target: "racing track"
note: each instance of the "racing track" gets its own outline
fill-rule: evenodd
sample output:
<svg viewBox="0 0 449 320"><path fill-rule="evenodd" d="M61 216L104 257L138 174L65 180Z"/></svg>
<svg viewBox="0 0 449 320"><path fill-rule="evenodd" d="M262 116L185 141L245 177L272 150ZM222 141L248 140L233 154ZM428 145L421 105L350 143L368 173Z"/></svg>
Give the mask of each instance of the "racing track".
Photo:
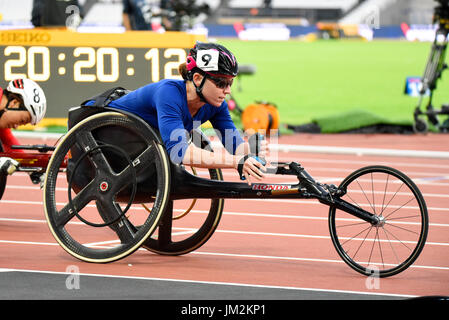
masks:
<svg viewBox="0 0 449 320"><path fill-rule="evenodd" d="M421 154L422 151L449 152L446 134L411 135L320 135L298 134L279 138L279 143L285 145L340 147L342 154L314 153L312 148L298 152L292 148L278 152L278 161L299 161L317 181L337 184L352 171L365 165L380 164L395 167L410 176L421 189L429 209L430 227L426 246L418 259L409 269L395 276L370 282L343 263L332 245L327 225L328 208L313 200L226 200L223 217L214 235L204 246L189 254L175 257L157 255L141 249L124 259L110 264L91 264L79 261L66 253L54 240L46 224L42 202L42 191L31 183L26 173L17 173L8 178L8 184L0 206L0 299L213 299L245 299L249 300L266 299L297 300L308 299L402 299L425 296L449 296L449 157L444 153ZM396 154L392 156L353 154L354 150L346 147L415 151L416 156ZM68 289L67 285L74 274L66 272L80 272L79 287ZM22 137L22 143L53 143L51 137L44 141ZM282 178L272 176L266 181L293 181L292 177ZM224 170L225 179L236 179L236 172ZM194 207L193 215L202 210Z"/></svg>

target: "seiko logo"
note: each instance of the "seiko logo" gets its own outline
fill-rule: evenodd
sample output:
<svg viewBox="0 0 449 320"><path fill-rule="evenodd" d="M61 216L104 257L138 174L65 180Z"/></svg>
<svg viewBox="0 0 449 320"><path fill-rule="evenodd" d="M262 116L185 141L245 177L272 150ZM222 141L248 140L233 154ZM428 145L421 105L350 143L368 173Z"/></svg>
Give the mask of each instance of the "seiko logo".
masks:
<svg viewBox="0 0 449 320"><path fill-rule="evenodd" d="M252 186L252 190L268 190L266 191L273 190L286 190L290 189L290 186L288 185L276 185L258 184L253 184Z"/></svg>
<svg viewBox="0 0 449 320"><path fill-rule="evenodd" d="M18 43L25 44L41 44L48 43L51 39L50 33L44 32L28 32L2 32L0 36L0 42L6 44Z"/></svg>

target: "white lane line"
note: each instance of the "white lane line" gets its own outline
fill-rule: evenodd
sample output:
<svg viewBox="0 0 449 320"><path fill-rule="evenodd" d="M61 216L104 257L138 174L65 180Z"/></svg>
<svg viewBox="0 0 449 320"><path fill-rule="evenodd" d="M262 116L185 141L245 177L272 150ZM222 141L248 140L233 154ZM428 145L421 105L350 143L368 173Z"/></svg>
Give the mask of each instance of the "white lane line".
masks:
<svg viewBox="0 0 449 320"><path fill-rule="evenodd" d="M278 218L293 219L316 220L328 221L328 216L315 216L295 215L291 215L272 213L260 213L238 212L232 212L228 210L223 212L223 215L228 215L256 217ZM12 218L0 217L0 221L6 221L29 222L39 222L46 223L46 220L41 220L16 218ZM429 226L434 227L449 227L449 224L439 223L429 223ZM191 213L206 214L210 211L204 210L191 209ZM418 223L410 222L393 221L390 223L399 224L411 225L415 225ZM359 220L347 218L338 218L342 221L357 221ZM70 224L75 224L84 225L84 222L71 221ZM174 212L184 212L184 209L174 209ZM146 210L143 208L137 207L132 210ZM94 205L89 207L95 207Z"/></svg>
<svg viewBox="0 0 449 320"><path fill-rule="evenodd" d="M417 158L449 159L449 152L441 151L408 150L389 149L381 148L362 148L346 147L324 146L300 145L292 145L288 144L272 143L269 146L271 152L294 152L313 153L336 154L345 154L361 156L367 155L382 156ZM64 134L56 133L50 133L28 132L18 130L20 131L14 131L14 136L22 138L58 139ZM222 148L222 143L211 137L211 143L212 147L217 146Z"/></svg>
<svg viewBox="0 0 449 320"><path fill-rule="evenodd" d="M297 261L312 262L335 263L343 264L345 261L328 259L304 258L292 257L270 256L255 255L245 254L237 254L219 253L199 251L195 251L190 254L210 255L219 256L225 256L243 258L265 259L278 260L286 260ZM449 270L449 267L430 266L418 265L411 265L410 268L421 268L426 269L445 270Z"/></svg>
<svg viewBox="0 0 449 320"><path fill-rule="evenodd" d="M28 186L14 185L8 185L7 189L31 190L40 191L39 187ZM425 198L429 198L433 197L440 198L449 198L449 193L422 193ZM386 192L386 194L389 195L394 195L392 194L401 195L410 195L410 193L398 192L399 193L390 192ZM56 188L56 191L60 192L64 192L67 193L67 189L65 188ZM385 192L383 191L374 191L375 194L384 194ZM357 193L361 194L362 192L363 191L353 190L352 193ZM242 200L255 200L253 199L239 199ZM298 183L292 181L291 184ZM283 184L288 184L284 182Z"/></svg>
<svg viewBox="0 0 449 320"><path fill-rule="evenodd" d="M8 240L0 240L0 243L11 244L19 244L30 245L49 246L59 246L59 244L55 242L36 242L26 241Z"/></svg>
<svg viewBox="0 0 449 320"><path fill-rule="evenodd" d="M408 150L389 149L381 148L364 148L346 147L324 146L300 145L279 144L273 143L269 145L270 152L284 152L313 153L336 154L364 156L379 156L396 157L419 158L449 159L449 152L441 151ZM221 143L217 141L212 141L212 147L222 147Z"/></svg>
<svg viewBox="0 0 449 320"><path fill-rule="evenodd" d="M329 259L310 258L294 257L272 256L263 255L241 254L230 253L214 252L198 251L194 251L189 253L189 254L217 256L223 256L233 258L249 258L253 259L274 260L298 261L307 262L334 263L343 264L345 261ZM0 243L11 244L19 244L49 246L58 246L58 243L49 243L41 242L43 243L36 242L18 241L0 240ZM416 268L448 271L449 267L441 266L435 266L417 265L415 264L410 266L410 268ZM110 248L110 246L103 246L99 245L95 248ZM138 251L143 251L148 252L148 250L139 247Z"/></svg>
<svg viewBox="0 0 449 320"><path fill-rule="evenodd" d="M310 235L298 234L277 233L261 232L242 231L226 230L218 229L214 232L219 233L229 233L233 234L254 235L270 236L283 237L291 237L311 239L325 239L327 240L332 238L329 236ZM366 241L379 241L378 239L366 238L367 239L362 238L358 238L338 237L342 240ZM414 244L417 243L412 241L386 240L380 240L380 242L393 243L407 243ZM426 245L449 246L449 243L434 242L430 242L426 241Z"/></svg>
<svg viewBox="0 0 449 320"><path fill-rule="evenodd" d="M279 219L293 219L316 220L328 221L327 210L323 212L322 216L293 215L277 213L260 213L240 212L227 210L223 212L223 216L229 216L234 215L236 216L261 217ZM38 221L45 222L47 220L38 220L18 218L20 219L12 218L0 217L0 220L9 221L21 221L38 222ZM430 222L429 227L449 227L449 224L443 223L438 223ZM208 214L209 210L203 210L193 209L189 212L192 214ZM428 208L429 214L434 214L437 210L445 211L449 211L449 208ZM40 203L19 201L11 201L12 204L17 204L40 205ZM410 225L417 224L416 222L389 221L391 222L389 223ZM134 211L147 211L142 207L138 206L131 209ZM349 218L339 218L339 220L352 221L359 221ZM185 212L185 209L175 209L172 211L181 213ZM405 206L401 208L408 209L417 210L417 207L407 207ZM83 222L72 221L69 223L84 225ZM87 205L88 208L96 208L96 205ZM376 207L380 207L380 205L376 205Z"/></svg>
<svg viewBox="0 0 449 320"><path fill-rule="evenodd" d="M104 246L105 248L109 247L106 245L116 245L120 244L120 240L116 239L118 240L112 240L99 242L87 243L82 244L89 247L100 247L100 248ZM172 233L172 237L181 235L192 234L196 232L197 230L198 229L184 228L187 231L173 232ZM175 229L182 229L180 228L172 228Z"/></svg>
<svg viewBox="0 0 449 320"><path fill-rule="evenodd" d="M284 237L298 238L311 239L325 239L327 240L332 239L327 235L314 235L300 234L282 233L266 232L231 230L226 230L218 228L215 233L239 234L248 235L269 236ZM173 233L173 236L188 234L193 233L198 230L194 228L180 227L173 227L173 229L178 231ZM85 244L87 246L94 246L117 242L119 240L111 240L109 241L96 242ZM445 246L449 246L449 242L436 242L426 241L426 245ZM20 219L10 219L0 218L0 221L28 222L31 220L27 219L22 220ZM375 239L364 239L352 238L352 240L361 240L372 241ZM45 220L34 220L33 222L47 223ZM414 242L406 241L402 241L402 243L416 243ZM84 224L81 222L76 222L76 224ZM320 220L326 220L323 218L317 218ZM390 240L390 242L396 242L398 241ZM389 242L386 240L382 240L380 241ZM340 239L349 239L343 237ZM312 216L310 219L314 219ZM69 224L73 224L70 221Z"/></svg>
<svg viewBox="0 0 449 320"><path fill-rule="evenodd" d="M327 179L339 179L343 180L345 177L359 168L333 168L311 165L313 166L303 166L309 173L326 171L324 172L334 172L340 174L336 177L331 177ZM429 169L432 169L432 172L429 172L402 170L407 176L411 177L415 177L415 179L422 179L417 176L423 176L429 178L433 177L437 177L442 180L445 179L449 179L449 171L441 172L435 172L435 167L430 165ZM229 169L222 169L222 172L225 177L236 177L236 173L235 170ZM13 176L24 178L31 184L27 173L21 172L16 172ZM203 169L197 169L197 174L204 176L208 175L208 171ZM319 177L316 173L313 179L317 180L324 179L323 177ZM292 176L290 175L276 175L270 174L270 176L285 177ZM38 185L34 187L39 188Z"/></svg>
<svg viewBox="0 0 449 320"><path fill-rule="evenodd" d="M318 201L313 199L311 200L299 200L277 199L236 199L239 201L258 201L258 202L262 201L283 203L298 204L305 205L303 204L312 205L319 205L327 210L327 207L317 202ZM0 203L16 204L39 205L43 205L43 203L38 201L13 200L0 200ZM427 207L428 212L437 211L449 211L449 207L444 208L440 207ZM400 208L416 210L419 208L415 206L396 206L390 205L389 208L397 208L402 207ZM138 207L134 207L135 210L146 210L142 207L136 206ZM359 203L360 206L372 206L369 204L363 203ZM94 205L87 205L86 207L93 208L97 207ZM67 203L57 203L58 206L62 206ZM228 201L233 200L237 200L235 199L225 199ZM381 207L381 205L374 205L377 207ZM179 209L176 211L183 211L185 210Z"/></svg>

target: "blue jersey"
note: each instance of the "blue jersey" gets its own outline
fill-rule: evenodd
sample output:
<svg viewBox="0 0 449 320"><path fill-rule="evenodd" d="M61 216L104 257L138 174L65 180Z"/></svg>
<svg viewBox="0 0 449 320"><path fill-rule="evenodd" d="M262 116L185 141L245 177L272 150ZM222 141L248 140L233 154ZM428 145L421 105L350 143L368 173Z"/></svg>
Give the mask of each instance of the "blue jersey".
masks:
<svg viewBox="0 0 449 320"><path fill-rule="evenodd" d="M209 121L220 137L223 144L230 153L235 154L235 150L243 141L230 116L227 104L225 100L219 108L208 104L203 105L192 118L188 108L187 101L186 83L182 80L174 80L166 79L158 82L146 85L110 103L109 107L123 110L137 115L153 127L159 131L168 153L172 161L176 163L181 163L188 145L188 134L193 129L195 129L205 122Z"/></svg>

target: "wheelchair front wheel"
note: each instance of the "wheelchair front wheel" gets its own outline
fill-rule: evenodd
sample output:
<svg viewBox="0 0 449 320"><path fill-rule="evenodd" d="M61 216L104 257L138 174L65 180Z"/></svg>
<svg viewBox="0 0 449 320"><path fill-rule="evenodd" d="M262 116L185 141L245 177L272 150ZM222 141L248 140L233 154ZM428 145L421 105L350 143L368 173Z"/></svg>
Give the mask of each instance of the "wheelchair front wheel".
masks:
<svg viewBox="0 0 449 320"><path fill-rule="evenodd" d="M411 179L401 172L393 168L382 166L369 166L355 171L351 174L340 184L339 188L344 194L341 198L379 217L379 222L375 224L368 223L348 213L331 206L329 212L329 226L331 238L338 253L345 263L358 272L368 276L388 277L400 273L409 267L418 257L424 247L428 231L428 216L426 204L420 191Z"/></svg>

